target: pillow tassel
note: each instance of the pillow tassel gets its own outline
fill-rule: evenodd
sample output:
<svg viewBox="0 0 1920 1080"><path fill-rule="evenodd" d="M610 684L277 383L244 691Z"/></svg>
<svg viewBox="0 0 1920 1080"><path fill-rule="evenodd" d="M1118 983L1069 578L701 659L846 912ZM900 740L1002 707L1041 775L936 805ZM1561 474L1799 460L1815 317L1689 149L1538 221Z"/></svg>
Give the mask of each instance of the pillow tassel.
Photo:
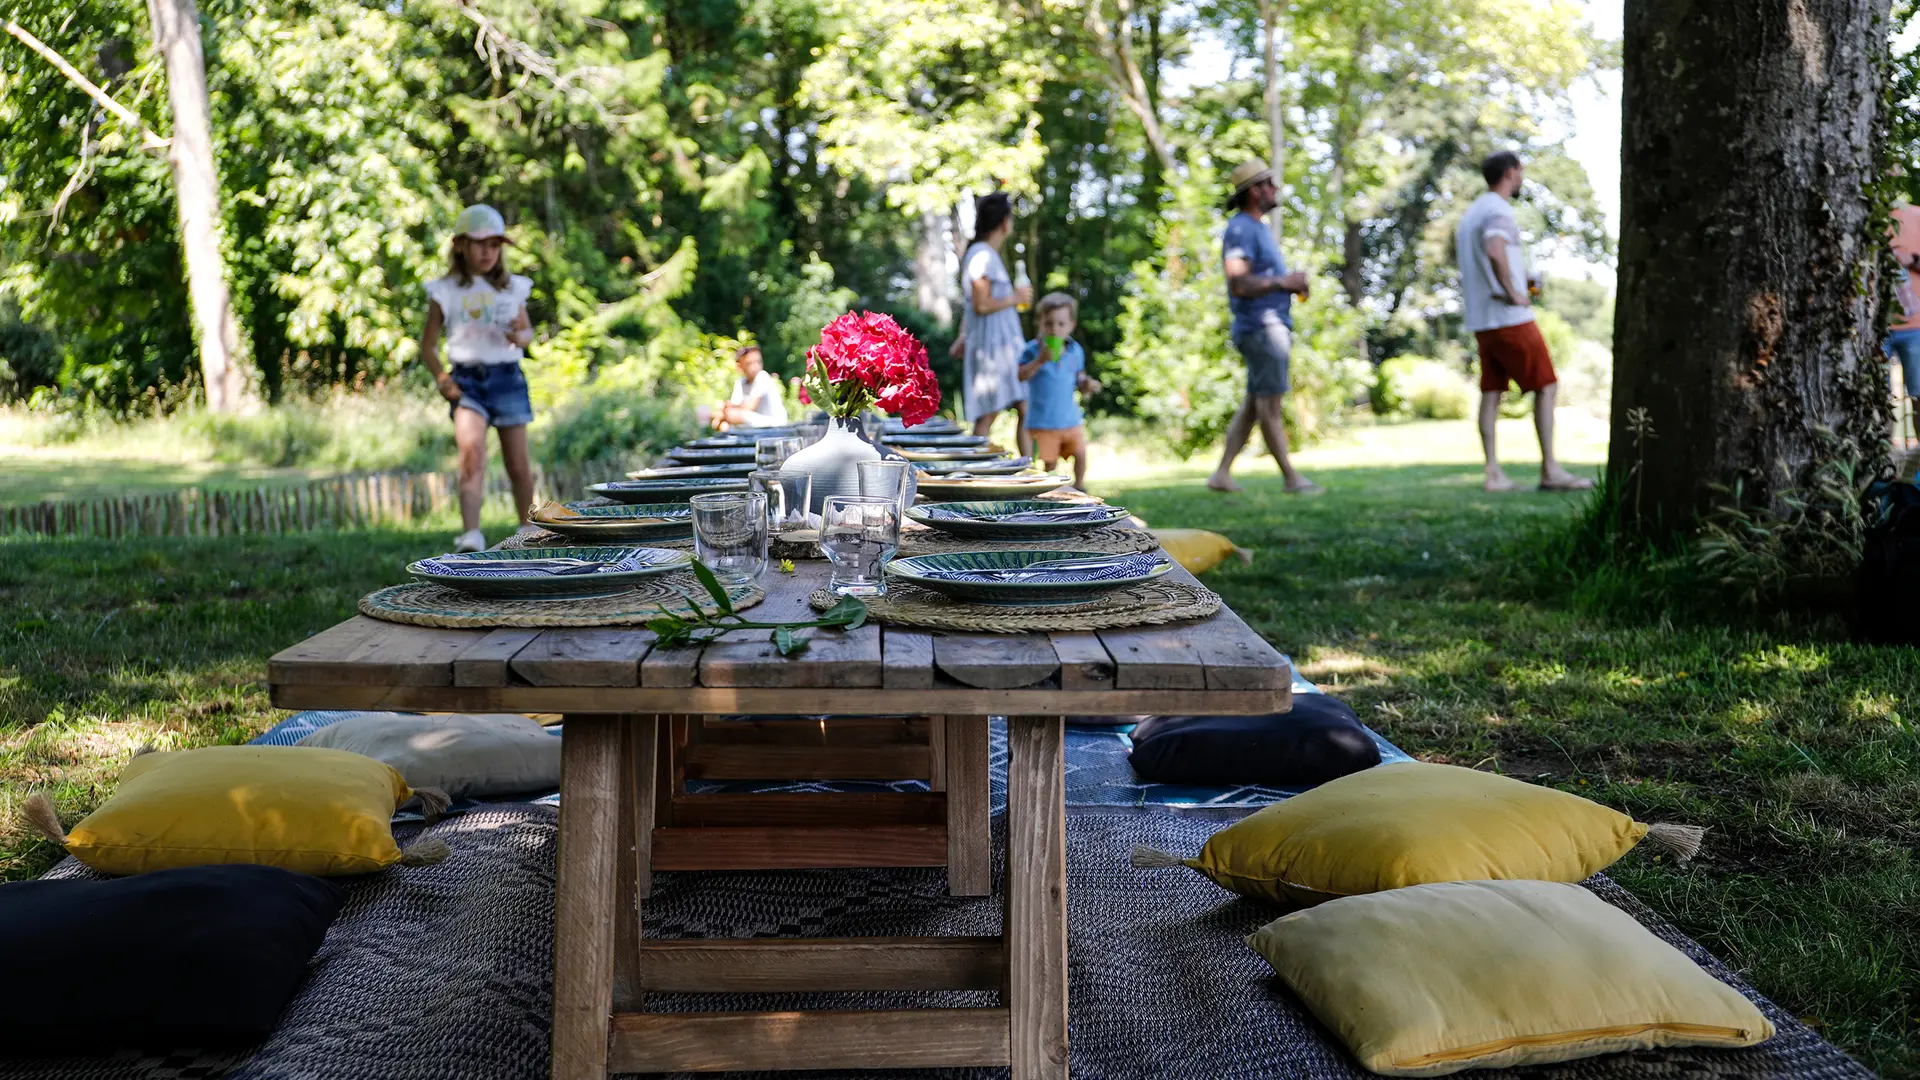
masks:
<svg viewBox="0 0 1920 1080"><path fill-rule="evenodd" d="M435 865L447 859L452 852L446 843L436 838L424 838L401 850L400 865L414 867Z"/></svg>
<svg viewBox="0 0 1920 1080"><path fill-rule="evenodd" d="M46 838L64 847L68 840L51 797L45 791L34 791L25 801L21 809L26 823Z"/></svg>
<svg viewBox="0 0 1920 1080"><path fill-rule="evenodd" d="M413 794L420 804L423 816L429 822L433 822L445 814L450 805L451 799L447 792L438 788L427 787L414 789Z"/></svg>
<svg viewBox="0 0 1920 1080"><path fill-rule="evenodd" d="M1664 823L1649 825L1645 839L1656 849L1673 855L1677 862L1684 863L1695 857L1700 849L1706 829L1701 827Z"/></svg>
<svg viewBox="0 0 1920 1080"><path fill-rule="evenodd" d="M1171 853L1143 845L1134 845L1131 855L1131 864L1135 869L1148 870L1166 869L1188 865L1185 859Z"/></svg>

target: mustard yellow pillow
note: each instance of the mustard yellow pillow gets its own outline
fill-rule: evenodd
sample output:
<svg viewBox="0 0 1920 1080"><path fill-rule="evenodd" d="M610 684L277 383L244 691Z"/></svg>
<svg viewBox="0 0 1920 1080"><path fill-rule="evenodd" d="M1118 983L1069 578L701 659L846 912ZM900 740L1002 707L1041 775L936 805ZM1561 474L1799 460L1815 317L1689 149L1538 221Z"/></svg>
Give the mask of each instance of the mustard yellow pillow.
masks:
<svg viewBox="0 0 1920 1080"><path fill-rule="evenodd" d="M1343 899L1285 916L1246 938L1312 1012L1373 1072L1395 1076L1437 1076L1468 1069L1543 1064L1620 1051L1682 1046L1745 1047L1770 1039L1775 1029L1752 1003L1621 911L1577 885L1537 881L1476 881L1425 885Z"/></svg>
<svg viewBox="0 0 1920 1080"><path fill-rule="evenodd" d="M1607 807L1564 792L1466 768L1420 763L1380 766L1351 774L1266 808L1211 836L1197 858L1182 859L1144 848L1135 850L1134 864L1143 868L1189 865L1231 891L1282 903L1309 905L1340 897L1437 882L1509 879L1579 882L1616 861L1649 833L1649 827ZM1697 850L1700 830L1677 826L1657 826L1656 840L1685 858Z"/></svg>
<svg viewBox="0 0 1920 1080"><path fill-rule="evenodd" d="M403 860L390 829L394 810L416 794L390 766L358 754L323 748L262 746L221 746L173 752L142 753L125 769L110 799L62 836L50 802L41 797L28 809L36 824L85 864L104 873L123 875L210 864L252 863L320 876L359 874L379 870ZM445 796L429 789L418 794L431 813L446 808ZM421 861L435 861L445 848L432 842L418 854Z"/></svg>
<svg viewBox="0 0 1920 1080"><path fill-rule="evenodd" d="M1213 568L1230 556L1237 556L1243 564L1250 564L1253 552L1237 546L1228 538L1218 533L1195 529L1156 529L1151 531L1164 550L1187 571L1196 575L1204 573Z"/></svg>

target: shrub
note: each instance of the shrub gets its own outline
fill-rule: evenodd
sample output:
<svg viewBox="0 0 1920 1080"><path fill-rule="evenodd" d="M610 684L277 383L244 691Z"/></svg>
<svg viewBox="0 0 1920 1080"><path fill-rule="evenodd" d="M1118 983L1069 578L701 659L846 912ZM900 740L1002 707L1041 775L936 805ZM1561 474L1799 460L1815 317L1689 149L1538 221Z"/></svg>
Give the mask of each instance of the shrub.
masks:
<svg viewBox="0 0 1920 1080"><path fill-rule="evenodd" d="M578 464L618 456L656 452L675 445L692 431L694 423L688 406L623 387L603 379L572 394L537 425L535 454L544 465Z"/></svg>
<svg viewBox="0 0 1920 1080"><path fill-rule="evenodd" d="M1377 368L1373 396L1377 416L1422 419L1465 419L1473 414L1475 396L1471 384L1459 370L1442 362L1422 357L1402 356L1385 361Z"/></svg>

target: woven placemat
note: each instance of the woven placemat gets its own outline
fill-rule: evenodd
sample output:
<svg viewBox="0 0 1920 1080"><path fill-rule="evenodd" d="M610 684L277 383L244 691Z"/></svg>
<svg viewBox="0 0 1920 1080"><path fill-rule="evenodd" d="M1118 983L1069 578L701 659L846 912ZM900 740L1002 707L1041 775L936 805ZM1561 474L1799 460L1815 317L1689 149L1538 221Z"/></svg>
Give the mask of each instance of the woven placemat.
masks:
<svg viewBox="0 0 1920 1080"><path fill-rule="evenodd" d="M1159 541L1148 531L1121 526L1107 526L1069 538L1041 540L995 540L961 537L916 523L910 528L902 528L900 557L1009 548L1049 550L1091 551L1112 554L1130 554L1151 552L1159 549Z"/></svg>
<svg viewBox="0 0 1920 1080"><path fill-rule="evenodd" d="M925 629L993 633L1070 632L1152 625L1210 617L1221 608L1221 598L1202 586L1160 578L1109 593L1082 604L1045 607L1016 607L969 603L905 583L889 582L886 596L866 598L870 617L882 623ZM828 590L818 590L808 598L811 606L824 612L841 598Z"/></svg>
<svg viewBox="0 0 1920 1080"><path fill-rule="evenodd" d="M605 598L535 601L482 598L434 583L416 583L385 588L361 598L358 607L362 614L385 621L439 628L526 628L638 626L660 616L662 608L673 614L692 614L691 598L696 598L705 612L714 612L702 587L691 573L677 573L646 579L631 590ZM753 607L763 600L766 593L755 585L729 586L729 595L736 610Z"/></svg>

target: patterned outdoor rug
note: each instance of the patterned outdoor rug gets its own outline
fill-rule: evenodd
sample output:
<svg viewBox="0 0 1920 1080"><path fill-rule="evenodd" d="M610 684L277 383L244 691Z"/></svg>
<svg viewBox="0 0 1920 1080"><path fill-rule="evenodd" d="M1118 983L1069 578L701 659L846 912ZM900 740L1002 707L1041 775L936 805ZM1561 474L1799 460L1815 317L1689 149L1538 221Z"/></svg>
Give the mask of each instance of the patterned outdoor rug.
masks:
<svg viewBox="0 0 1920 1080"><path fill-rule="evenodd" d="M438 866L390 871L354 882L350 900L317 958L311 980L267 1043L238 1059L197 1055L0 1062L0 1077L48 1080L183 1080L219 1076L250 1080L542 1080L546 1077L556 811L546 806L490 804L432 827L454 854ZM1279 912L1233 896L1192 873L1137 873L1126 865L1133 843L1189 852L1239 812L1092 808L1068 813L1072 1073L1077 1080L1311 1080L1367 1076L1281 986L1241 938ZM998 899L950 899L939 870L661 874L646 911L649 934L669 937L931 935L993 932L999 921ZM1740 1077L1833 1080L1871 1075L1783 1011L1756 997L1780 1033L1765 1045L1745 1051L1673 1051L1615 1056L1504 1074L1567 1080ZM976 1004L984 994L867 995L655 996L650 1009L869 1007L906 1003ZM1724 967L1610 882L1596 877L1589 886L1751 996ZM947 1080L1005 1078L1005 1070L974 1069L909 1074ZM873 1080L877 1073L811 1073L821 1080ZM88 873L69 859L50 878Z"/></svg>

